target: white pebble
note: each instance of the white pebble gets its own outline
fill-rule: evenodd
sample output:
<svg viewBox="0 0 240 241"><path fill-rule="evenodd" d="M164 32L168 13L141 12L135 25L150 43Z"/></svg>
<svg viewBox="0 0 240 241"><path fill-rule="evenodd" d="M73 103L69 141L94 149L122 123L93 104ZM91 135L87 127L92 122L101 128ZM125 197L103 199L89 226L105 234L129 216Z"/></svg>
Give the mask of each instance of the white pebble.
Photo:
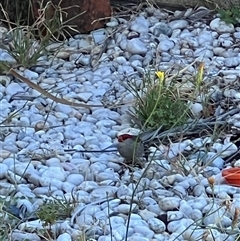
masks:
<svg viewBox="0 0 240 241"><path fill-rule="evenodd" d="M149 239L152 239L154 235L154 232L151 230L146 226L137 225L134 227L134 231L137 233L141 234L145 237Z"/></svg>
<svg viewBox="0 0 240 241"><path fill-rule="evenodd" d="M131 208L131 210L134 210L136 207L137 209L137 204L133 203L133 204L131 207L130 204L121 204L117 207L115 209L116 212L125 213L123 214L128 214Z"/></svg>
<svg viewBox="0 0 240 241"><path fill-rule="evenodd" d="M161 199L158 204L159 204L160 209L165 210L163 211L167 211L177 208L179 208L180 203L181 199L176 197L167 197L162 199Z"/></svg>
<svg viewBox="0 0 240 241"><path fill-rule="evenodd" d="M167 214L167 221L170 222L168 221L178 220L182 218L183 217L183 213L180 211L168 211Z"/></svg>
<svg viewBox="0 0 240 241"><path fill-rule="evenodd" d="M59 235L57 239L57 241L72 241L72 240L71 236L67 233L66 233Z"/></svg>
<svg viewBox="0 0 240 241"><path fill-rule="evenodd" d="M37 79L39 75L39 74L33 71L26 69L24 71L24 76L29 79L32 80L33 79Z"/></svg>
<svg viewBox="0 0 240 241"><path fill-rule="evenodd" d="M129 40L128 41L126 45L126 50L132 54L138 54L142 56L145 56L148 50L145 44L140 40L136 38Z"/></svg>
<svg viewBox="0 0 240 241"><path fill-rule="evenodd" d="M51 167L50 165L47 170L42 173L42 177L53 178L57 179L61 181L64 181L66 178L66 173L63 169L63 168L59 166L55 166Z"/></svg>
<svg viewBox="0 0 240 241"><path fill-rule="evenodd" d="M71 174L67 177L66 181L75 185L76 186L80 185L84 180L84 178L81 174L73 173Z"/></svg>
<svg viewBox="0 0 240 241"><path fill-rule="evenodd" d="M150 228L156 233L163 233L166 229L166 225L163 223L165 222L163 222L157 218L151 218L147 221L148 223Z"/></svg>
<svg viewBox="0 0 240 241"><path fill-rule="evenodd" d="M24 90L20 84L16 83L11 83L6 87L5 91L7 95L13 96L15 94L24 92Z"/></svg>
<svg viewBox="0 0 240 241"><path fill-rule="evenodd" d="M8 167L6 164L0 163L0 179L4 178L7 173Z"/></svg>
<svg viewBox="0 0 240 241"><path fill-rule="evenodd" d="M152 212L147 210L148 209L143 209L145 210L141 210L140 209L139 214L142 218L143 220L148 221L148 220L157 216L156 214Z"/></svg>
<svg viewBox="0 0 240 241"><path fill-rule="evenodd" d="M213 19L210 23L210 28L213 30L217 31L219 33L233 33L234 31L234 25L232 24L225 24L227 23L223 21L219 18L217 18Z"/></svg>
<svg viewBox="0 0 240 241"><path fill-rule="evenodd" d="M188 23L186 20L174 20L169 22L169 27L174 30L177 29L183 29L187 27Z"/></svg>

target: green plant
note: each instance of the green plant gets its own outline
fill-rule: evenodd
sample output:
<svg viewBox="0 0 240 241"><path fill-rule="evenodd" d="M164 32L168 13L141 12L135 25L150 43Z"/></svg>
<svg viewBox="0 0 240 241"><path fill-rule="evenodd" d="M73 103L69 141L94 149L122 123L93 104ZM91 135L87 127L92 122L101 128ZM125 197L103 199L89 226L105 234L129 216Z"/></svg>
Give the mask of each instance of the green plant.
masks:
<svg viewBox="0 0 240 241"><path fill-rule="evenodd" d="M43 223L43 230L39 230L38 235L44 238L44 240L55 240L58 236L60 233L56 232L52 227L53 225L62 220L66 220L66 219L71 217L71 214L74 208L73 203L72 205L69 201L55 198L51 198L53 199L47 200L45 201L43 205L40 206L36 213L36 215Z"/></svg>
<svg viewBox="0 0 240 241"><path fill-rule="evenodd" d="M189 108L186 101L182 97L178 95L178 91L172 82L167 86L165 82L165 78L163 72L156 72L160 76L156 79L153 79L151 73L146 74L143 81L143 85L139 91L135 84L129 84L129 90L132 92L136 99L136 103L134 107L134 111L136 119L143 123L148 119L151 113L151 117L148 121L147 126L151 128L158 128L160 125L164 129L180 125L186 122L188 116Z"/></svg>
<svg viewBox="0 0 240 241"><path fill-rule="evenodd" d="M140 127L148 120L146 124L147 129L152 128L156 128L162 127L162 130L166 130L179 127L185 124L190 124L195 125L200 118L209 118L214 112L214 101L212 101L211 82L207 81L205 83L206 78L204 75L204 65L203 61L198 64L196 73L190 75L187 73L188 78L183 78L185 73L189 67L196 63L194 61L193 63L171 76L169 76L163 72L150 70L145 74L140 87L134 80L128 82L127 86L129 91L131 92L135 99L135 105L130 109L130 113L133 119L134 124ZM197 114L193 112L191 106L195 103L199 103L203 109Z"/></svg>
<svg viewBox="0 0 240 241"><path fill-rule="evenodd" d="M9 44L9 47L7 46L2 47L16 60L16 65L21 65L25 67L31 67L36 64L39 58L47 53L46 51L46 47L50 42L50 38L39 41L36 40L33 33L29 28L30 27L21 27L21 26L17 24L17 26L8 33L12 35L12 40Z"/></svg>
<svg viewBox="0 0 240 241"><path fill-rule="evenodd" d="M45 201L45 203L41 206L39 208L36 213L40 220L44 222L45 224L50 226L58 220L63 220L71 216L71 212L72 212L74 207L71 204L71 203L65 200L62 200L55 198L54 199Z"/></svg>
<svg viewBox="0 0 240 241"><path fill-rule="evenodd" d="M16 206L17 199L12 196L11 194L7 197L0 196L0 201L0 241L5 241L9 240L9 236L13 230L17 229L18 225L22 222L21 221L18 216L19 216L18 209Z"/></svg>
<svg viewBox="0 0 240 241"><path fill-rule="evenodd" d="M6 51L11 55L16 62L16 65L20 65L26 67L31 67L35 65L40 57L49 54L47 47L53 40L58 41L59 38L65 39L67 36L71 36L66 29L76 30L68 24L72 19L65 22L63 20L63 14L65 10L60 7L61 1L59 1L58 5L53 5L50 0L46 5L41 4L40 8L38 11L38 15L35 20L32 24L27 23L26 25L22 25L22 20L20 17L14 24L10 20L8 14L0 4L1 10L4 14L5 19L3 20L8 26L10 30L7 34L5 32L6 38L10 40L6 42L2 41L0 47ZM29 8L27 14L30 15L32 14L31 9L32 11L31 1L29 1ZM61 43L53 52L59 51L61 47L64 43ZM76 18L83 13L74 16ZM0 67L1 69L1 62Z"/></svg>
<svg viewBox="0 0 240 241"><path fill-rule="evenodd" d="M220 14L220 18L228 24L239 24L240 22L240 6L233 6L229 9L219 9L218 12Z"/></svg>
<svg viewBox="0 0 240 241"><path fill-rule="evenodd" d="M38 40L35 37L36 29L42 20L38 19L30 26L27 25L22 27L20 18L15 24L11 23L9 19L8 14L1 5L1 9L5 17L5 21L8 24L10 31L4 34L9 38L9 42L5 43L1 43L1 48L5 50L15 61L15 65L20 65L26 67L30 67L36 64L38 59L42 56L47 53L46 50L46 46L50 44L50 39L52 38L51 34L46 35L43 39L43 37ZM52 29L53 32L57 30Z"/></svg>

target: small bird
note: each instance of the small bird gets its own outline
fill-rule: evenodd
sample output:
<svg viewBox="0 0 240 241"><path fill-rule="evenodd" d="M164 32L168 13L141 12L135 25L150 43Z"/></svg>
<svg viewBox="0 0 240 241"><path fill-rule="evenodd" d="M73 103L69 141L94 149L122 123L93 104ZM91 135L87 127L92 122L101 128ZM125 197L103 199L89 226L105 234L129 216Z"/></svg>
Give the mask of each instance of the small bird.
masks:
<svg viewBox="0 0 240 241"><path fill-rule="evenodd" d="M121 156L125 158L125 163L128 164L132 164L137 165L141 167L144 166L143 163L144 158L146 158L147 160L148 153L145 147L149 146L149 142L150 144L156 137L157 139L158 134L162 127L160 127L156 130L151 130L144 132L143 132L138 135L134 135L127 133L118 136L117 140L119 141L101 150L74 150L76 149L64 150L67 151L72 151L83 152L83 153L87 152L94 153L109 152L113 152L117 150Z"/></svg>
<svg viewBox="0 0 240 241"><path fill-rule="evenodd" d="M138 163L140 162L142 157L143 157L144 151L144 146L142 141L138 136L134 136L130 134L123 134L118 137L117 149L120 155L125 158L126 162L129 163Z"/></svg>

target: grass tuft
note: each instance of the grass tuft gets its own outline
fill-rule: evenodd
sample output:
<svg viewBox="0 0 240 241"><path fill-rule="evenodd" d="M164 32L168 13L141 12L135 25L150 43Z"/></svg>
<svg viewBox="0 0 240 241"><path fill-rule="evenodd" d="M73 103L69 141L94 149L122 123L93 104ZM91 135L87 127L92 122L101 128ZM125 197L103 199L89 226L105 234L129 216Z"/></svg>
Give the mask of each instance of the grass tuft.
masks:
<svg viewBox="0 0 240 241"><path fill-rule="evenodd" d="M240 23L240 1L238 6L233 6L229 9L219 9L218 12L220 16L221 20L225 21L228 24L239 25Z"/></svg>
<svg viewBox="0 0 240 241"><path fill-rule="evenodd" d="M22 25L21 19L18 19L15 24L11 22L7 12L5 11L4 7L0 4L1 11L3 12L5 19L3 20L10 30L5 34L5 41L1 41L0 47L8 53L15 61L15 63L11 63L13 67L21 66L29 68L37 64L40 57L48 55L50 53L45 49L54 41L58 41L59 38L64 39L70 36L68 29L76 31L69 23L72 19L68 20L65 23L63 20L63 15L66 9L62 9L60 5L62 1L59 1L58 5L53 5L50 1L44 6L42 2L38 11L38 15L34 23L30 25ZM28 15L32 14L30 10L31 6L29 8ZM73 18L76 18L83 13L80 13ZM0 62L0 68L3 68ZM48 15L51 11L51 16ZM60 50L61 45L58 47ZM30 6L32 4L29 2Z"/></svg>
<svg viewBox="0 0 240 241"><path fill-rule="evenodd" d="M146 125L150 128L157 128L162 125L164 131L165 130L177 126L184 124L189 117L189 107L188 103L184 97L179 94L178 86L176 86L174 80L167 84L167 78L163 72L156 71L157 79L153 74L151 70L147 73L146 73L143 79L142 86L138 87L135 82L129 82L128 87L129 91L133 94L136 100L132 113L138 121L142 124L148 119L151 113L151 118Z"/></svg>

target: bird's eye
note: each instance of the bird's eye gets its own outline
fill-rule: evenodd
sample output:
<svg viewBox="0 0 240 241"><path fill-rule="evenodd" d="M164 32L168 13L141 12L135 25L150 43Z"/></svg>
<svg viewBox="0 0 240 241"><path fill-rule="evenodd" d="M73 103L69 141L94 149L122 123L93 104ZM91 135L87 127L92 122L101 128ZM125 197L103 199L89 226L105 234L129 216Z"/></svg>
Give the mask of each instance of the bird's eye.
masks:
<svg viewBox="0 0 240 241"><path fill-rule="evenodd" d="M122 136L122 135L118 137L118 142L122 142L124 140Z"/></svg>

